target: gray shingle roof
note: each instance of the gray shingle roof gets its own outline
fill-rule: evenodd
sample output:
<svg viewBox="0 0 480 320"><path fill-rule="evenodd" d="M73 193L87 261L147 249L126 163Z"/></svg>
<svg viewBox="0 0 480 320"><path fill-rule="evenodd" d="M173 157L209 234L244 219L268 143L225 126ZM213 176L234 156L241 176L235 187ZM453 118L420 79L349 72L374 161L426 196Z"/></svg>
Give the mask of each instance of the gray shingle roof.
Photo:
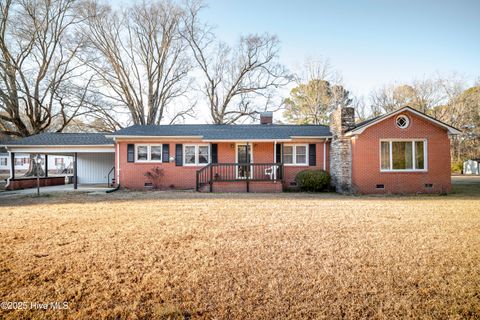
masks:
<svg viewBox="0 0 480 320"><path fill-rule="evenodd" d="M125 128L115 132L111 135L118 136L200 136L207 140L230 140L253 139L289 139L293 136L303 136L307 137L316 136L332 136L328 126L316 125L280 125L276 124L268 125L225 125L203 124L185 124L183 125L136 125Z"/></svg>
<svg viewBox="0 0 480 320"><path fill-rule="evenodd" d="M104 133L42 133L21 139L8 142L7 145L50 145L54 146L67 145L112 145L114 141L110 138L106 138Z"/></svg>

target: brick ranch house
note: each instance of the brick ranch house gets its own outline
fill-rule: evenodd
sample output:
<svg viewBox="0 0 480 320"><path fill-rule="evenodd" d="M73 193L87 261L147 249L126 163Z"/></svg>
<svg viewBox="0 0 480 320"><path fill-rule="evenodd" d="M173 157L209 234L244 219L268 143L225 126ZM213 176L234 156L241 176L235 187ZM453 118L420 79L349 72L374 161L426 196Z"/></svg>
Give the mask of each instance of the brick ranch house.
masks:
<svg viewBox="0 0 480 320"><path fill-rule="evenodd" d="M322 169L330 172L333 185L338 192L349 192L366 194L379 193L442 193L451 191L450 164L450 141L449 136L459 134L459 130L409 107L405 107L391 113L355 125L354 108L339 108L332 113L330 127L319 125L282 125L272 124L272 113L262 113L260 124L244 125L134 125L110 134L90 134L45 133L15 141L6 146L11 158L16 152L27 153L70 155L74 156L74 189L78 184L105 183L128 189L143 189L158 185L165 188L220 192L279 192L287 188L295 187L295 177L298 172L308 169ZM28 187L29 183L11 173L8 185L9 189ZM158 181L144 175L157 169L162 169L163 175ZM45 185L60 183L49 181L45 176Z"/></svg>

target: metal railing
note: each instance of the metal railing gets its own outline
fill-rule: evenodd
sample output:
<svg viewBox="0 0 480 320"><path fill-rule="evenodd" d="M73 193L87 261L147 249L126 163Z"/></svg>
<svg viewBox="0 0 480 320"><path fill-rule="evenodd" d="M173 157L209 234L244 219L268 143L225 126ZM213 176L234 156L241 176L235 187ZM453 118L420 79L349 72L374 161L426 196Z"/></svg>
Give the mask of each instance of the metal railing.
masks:
<svg viewBox="0 0 480 320"><path fill-rule="evenodd" d="M114 173L115 167L112 167L107 176L107 187L109 187L113 186L113 182L112 184L113 181L110 180L110 177L112 173L113 171ZM113 178L116 176L114 175L111 177Z"/></svg>
<svg viewBox="0 0 480 320"><path fill-rule="evenodd" d="M284 171L283 163L211 163L196 172L196 189L198 192L202 186L209 185L210 192L212 192L214 182L230 182L245 181L247 184L247 193L249 190L249 182L254 181L283 181Z"/></svg>

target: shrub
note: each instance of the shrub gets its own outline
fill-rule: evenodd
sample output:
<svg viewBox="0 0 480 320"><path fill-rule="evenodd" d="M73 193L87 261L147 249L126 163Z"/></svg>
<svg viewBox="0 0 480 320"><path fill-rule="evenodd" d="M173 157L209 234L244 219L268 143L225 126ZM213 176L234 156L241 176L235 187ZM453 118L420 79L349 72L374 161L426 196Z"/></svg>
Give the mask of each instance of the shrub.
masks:
<svg viewBox="0 0 480 320"><path fill-rule="evenodd" d="M461 161L456 161L451 163L451 172L454 173L462 173L463 169L463 162Z"/></svg>
<svg viewBox="0 0 480 320"><path fill-rule="evenodd" d="M326 171L320 170L307 170L299 172L296 176L295 180L300 190L305 191L315 192L322 191L328 188L330 184L330 175Z"/></svg>
<svg viewBox="0 0 480 320"><path fill-rule="evenodd" d="M144 175L152 184L154 189L158 189L161 187L162 183L162 179L164 176L164 170L159 167L154 167L154 168L144 174Z"/></svg>

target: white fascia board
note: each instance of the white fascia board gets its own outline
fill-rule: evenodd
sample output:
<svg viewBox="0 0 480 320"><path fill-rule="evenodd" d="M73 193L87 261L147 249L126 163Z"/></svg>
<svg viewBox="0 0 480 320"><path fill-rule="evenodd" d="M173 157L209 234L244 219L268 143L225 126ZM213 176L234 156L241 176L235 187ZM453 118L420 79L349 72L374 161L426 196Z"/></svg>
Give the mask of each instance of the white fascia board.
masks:
<svg viewBox="0 0 480 320"><path fill-rule="evenodd" d="M328 139L333 137L331 136L293 136L290 138L295 139Z"/></svg>
<svg viewBox="0 0 480 320"><path fill-rule="evenodd" d="M450 135L454 135L461 134L461 131L455 128L441 122L435 119L425 115L422 113L412 108L408 107L404 107L396 111L381 117L376 120L358 128L352 130L346 133L346 136L351 136L363 133L363 131L369 127L394 116L400 113L407 111L411 112L420 117L428 121L432 122L441 127L447 129Z"/></svg>
<svg viewBox="0 0 480 320"><path fill-rule="evenodd" d="M204 137L202 136L141 136L113 135L106 135L106 138L113 138L115 141L120 140L129 140L134 139L138 140L143 139L151 140L160 139L179 140L192 139L201 139Z"/></svg>
<svg viewBox="0 0 480 320"><path fill-rule="evenodd" d="M204 139L201 141L206 142L217 142L222 143L220 142L227 143L234 143L253 142L270 142L274 143L275 141L280 142L289 142L293 140L291 139Z"/></svg>
<svg viewBox="0 0 480 320"><path fill-rule="evenodd" d="M111 145L101 145L95 146L91 145L87 146L71 146L73 145L65 146L47 146L41 145L31 146L21 145L11 146L7 146L7 150L10 152L33 154L31 153L50 154L60 154L83 153L115 153L115 148L113 144Z"/></svg>

